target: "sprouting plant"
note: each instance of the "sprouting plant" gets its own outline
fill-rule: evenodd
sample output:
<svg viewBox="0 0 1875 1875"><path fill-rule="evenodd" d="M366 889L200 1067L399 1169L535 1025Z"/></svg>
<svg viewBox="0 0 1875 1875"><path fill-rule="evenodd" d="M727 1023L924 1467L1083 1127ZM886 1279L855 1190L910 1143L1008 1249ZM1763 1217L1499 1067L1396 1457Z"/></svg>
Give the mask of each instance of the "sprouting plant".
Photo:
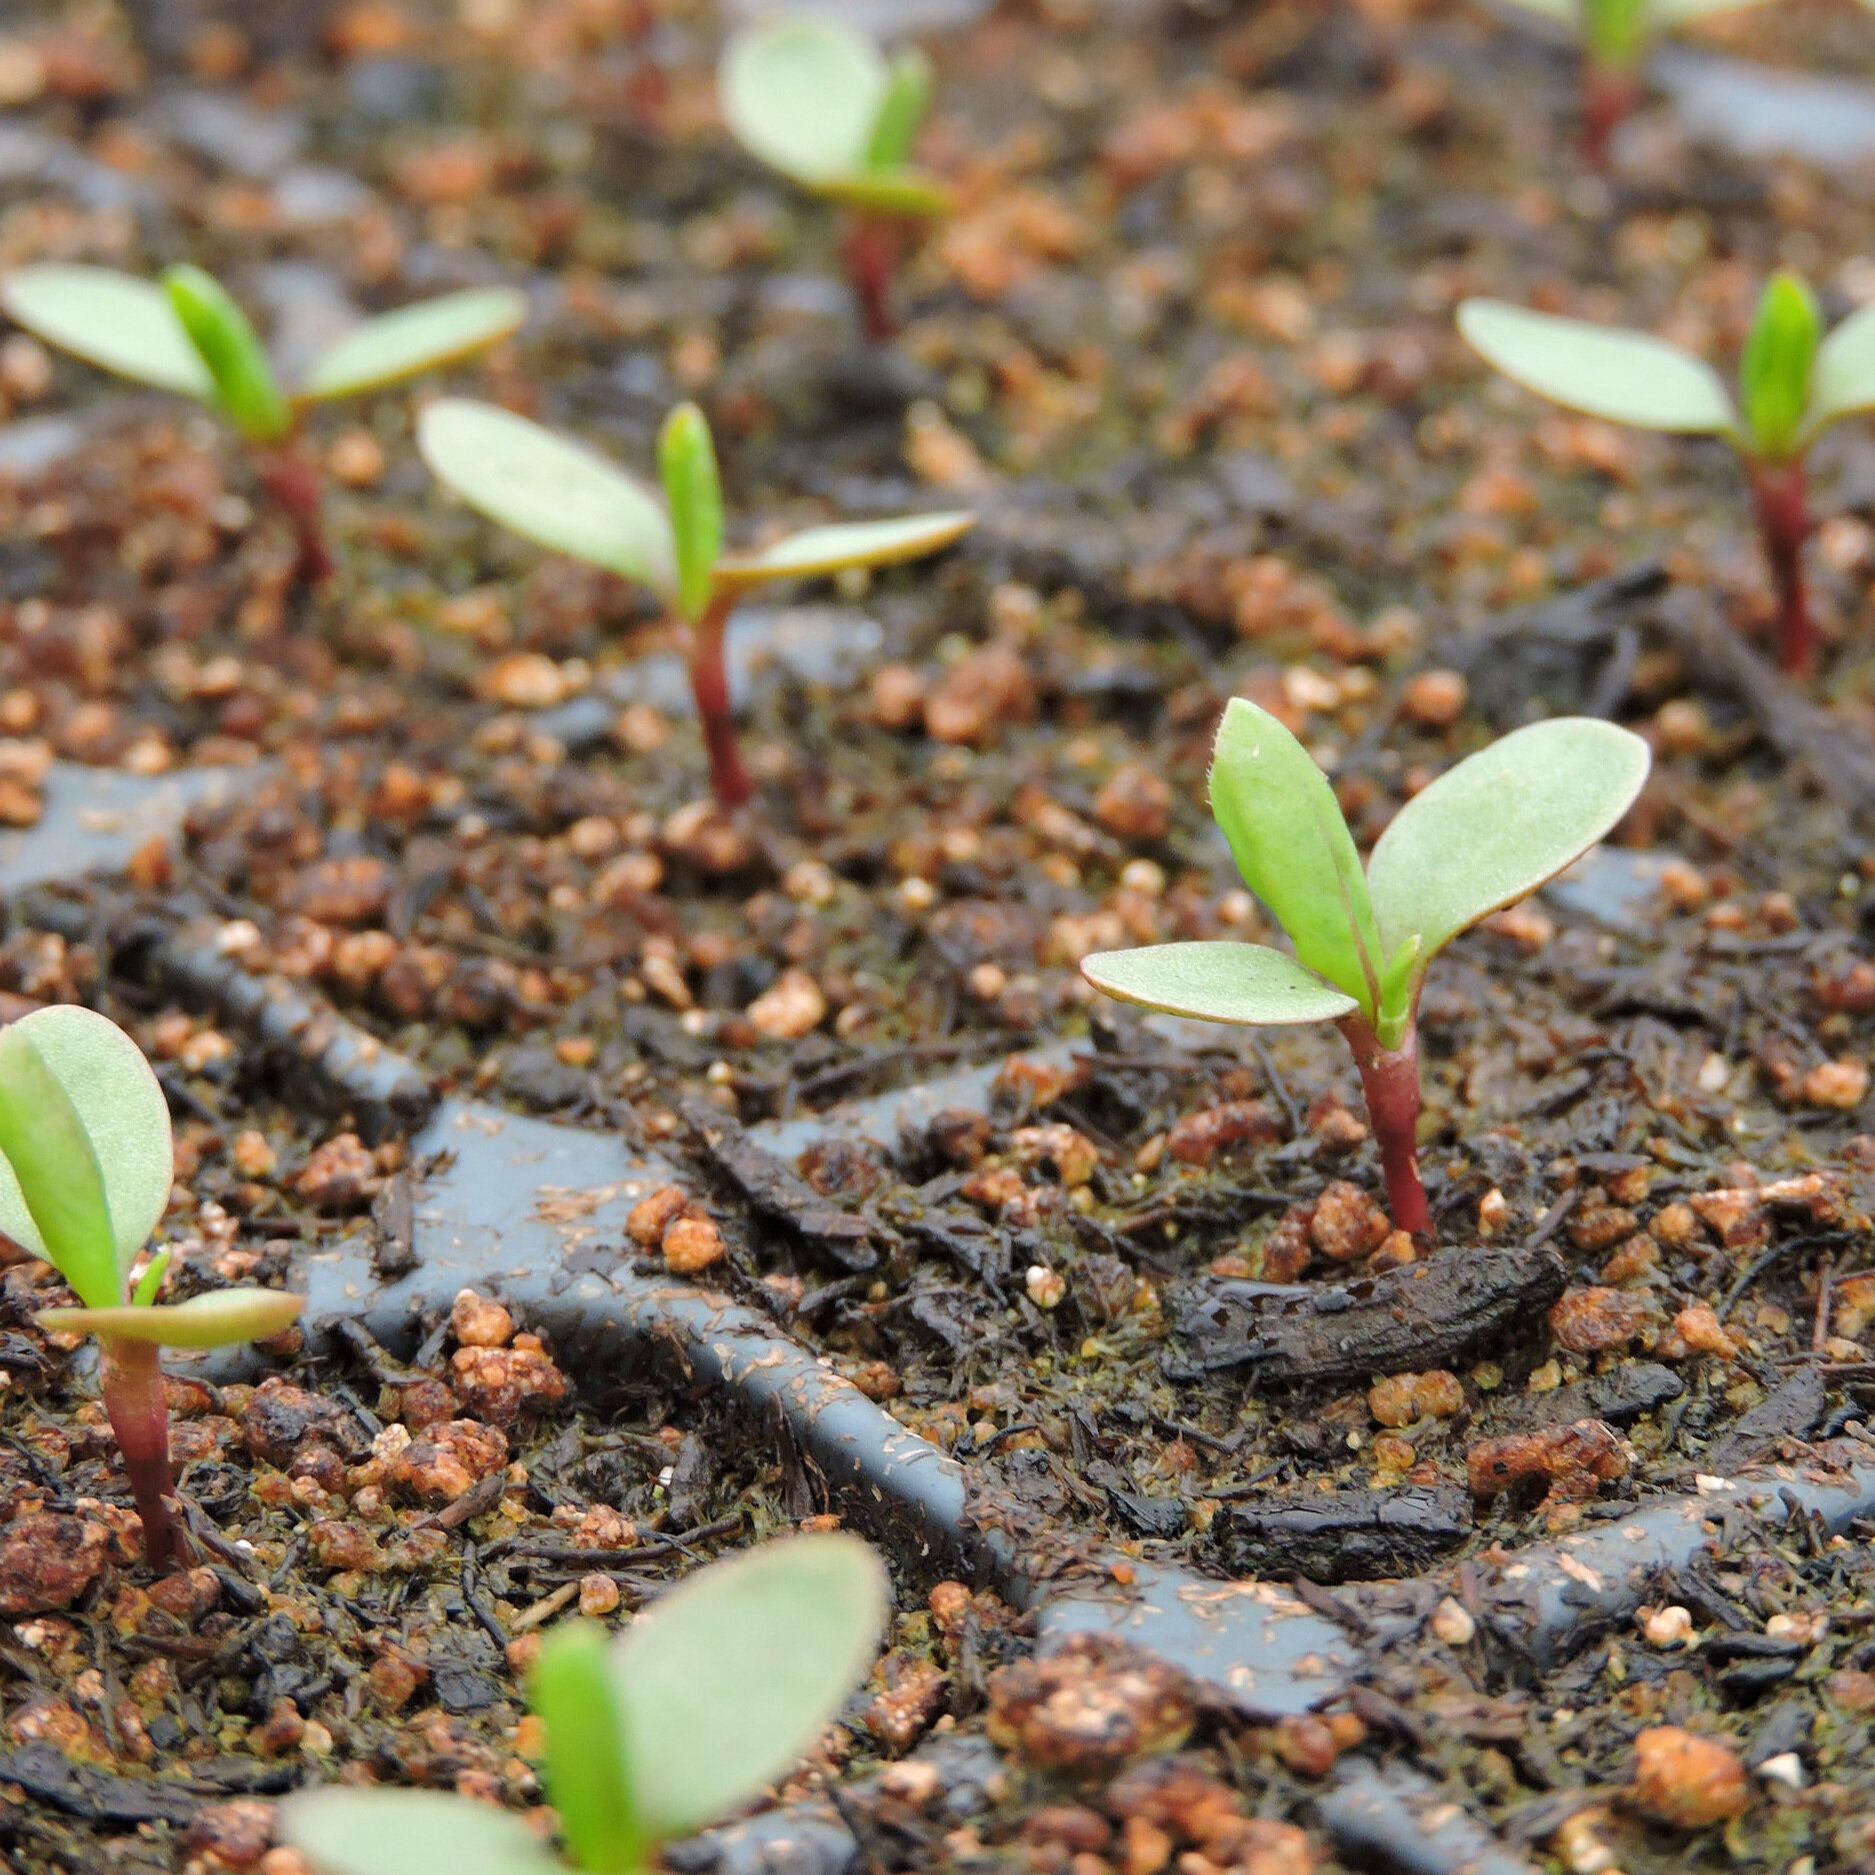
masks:
<svg viewBox="0 0 1875 1875"><path fill-rule="evenodd" d="M132 1290L128 1277L168 1204L173 1173L170 1123L164 1094L139 1048L107 1018L82 1007L58 1005L34 1011L0 1032L0 1231L56 1268L84 1306L44 1310L37 1319L49 1330L94 1335L99 1345L102 1395L140 1514L148 1560L159 1569L174 1555L175 1539L165 1498L170 1486L167 1409L160 1360L162 1346L204 1349L277 1335L298 1317L302 1299L276 1291L237 1288L207 1293L174 1305L155 1304L170 1256L165 1250L148 1262Z"/></svg>
<svg viewBox="0 0 1875 1875"><path fill-rule="evenodd" d="M526 299L512 288L471 289L423 301L360 322L315 360L302 383L290 394L283 389L248 318L217 280L193 265L173 265L154 283L113 270L83 265L44 264L17 268L0 277L0 309L43 340L108 371L198 400L228 420L253 451L257 477L293 525L298 551L296 579L311 585L332 570L320 522L321 478L316 464L293 445L307 407L372 390L469 355L515 331L526 315Z"/></svg>
<svg viewBox="0 0 1875 1875"><path fill-rule="evenodd" d="M890 289L906 228L950 213L952 200L942 181L909 163L912 146L931 99L929 63L915 50L904 50L888 61L872 42L832 19L798 18L759 26L734 35L724 53L717 82L722 111L731 131L749 152L809 192L829 198L848 211L843 256L869 339L882 344L894 335Z"/></svg>
<svg viewBox="0 0 1875 1875"><path fill-rule="evenodd" d="M1576 33L1583 52L1582 109L1584 154L1597 168L1604 166L1609 138L1633 109L1640 90L1640 66L1655 40L1680 26L1713 15L1762 4L1766 0L1513 0L1513 4L1563 22Z"/></svg>
<svg viewBox="0 0 1875 1875"><path fill-rule="evenodd" d="M1821 433L1845 417L1875 408L1875 308L1863 308L1823 337L1815 298L1801 279L1781 271L1767 282L1742 356L1737 405L1711 366L1677 346L1641 332L1599 326L1484 299L1466 300L1457 315L1460 332L1487 361L1525 387L1575 410L1641 428L1724 437L1737 448L1747 468L1762 543L1778 599L1781 662L1788 672L1805 673L1814 662L1815 644L1802 575L1802 546L1809 530L1805 477L1805 452Z"/></svg>
<svg viewBox="0 0 1875 1875"><path fill-rule="evenodd" d="M661 1843L692 1833L748 1800L798 1759L866 1671L888 1607L885 1572L867 1544L847 1535L785 1538L702 1570L637 1618L618 1642L590 1621L572 1621L549 1634L529 1679L529 1700L544 1726L544 1792L558 1815L567 1861L557 1858L522 1820L477 1802L437 1793L331 1788L294 1797L281 1809L281 1835L322 1875L404 1875L441 1868L463 1875L563 1875L569 1864L592 1875L638 1875Z"/></svg>
<svg viewBox="0 0 1875 1875"><path fill-rule="evenodd" d="M950 512L809 528L747 553L725 553L723 504L713 440L704 414L690 403L672 409L658 439L658 469L664 500L590 450L510 412L472 400L441 399L424 410L417 429L419 451L439 479L473 507L540 544L637 581L667 603L688 632L691 681L718 803L730 810L742 804L754 790L737 749L724 658L724 630L741 594L766 581L821 575L918 559L953 543L974 524L970 513Z"/></svg>
<svg viewBox="0 0 1875 1875"><path fill-rule="evenodd" d="M1408 802L1381 835L1364 870L1328 781L1300 742L1273 716L1243 699L1231 700L1219 730L1210 777L1211 806L1244 879L1289 935L1296 956L1242 942L1183 942L1088 956L1081 967L1092 984L1118 998L1190 1018L1248 1024L1337 1023L1353 1051L1382 1163L1395 1226L1418 1234L1431 1223L1416 1161L1419 1108L1416 1015L1427 968L1444 945L1486 916L1516 902L1570 864L1613 827L1638 795L1650 767L1648 746L1631 732L1592 718L1560 718L1519 729L1460 762Z"/></svg>

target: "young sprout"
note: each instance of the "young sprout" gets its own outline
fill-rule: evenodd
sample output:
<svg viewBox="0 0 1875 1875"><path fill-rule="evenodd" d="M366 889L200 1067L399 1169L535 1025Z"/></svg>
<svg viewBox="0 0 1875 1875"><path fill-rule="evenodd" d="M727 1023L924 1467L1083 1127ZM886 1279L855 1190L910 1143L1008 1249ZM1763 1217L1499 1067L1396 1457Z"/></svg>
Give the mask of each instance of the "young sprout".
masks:
<svg viewBox="0 0 1875 1875"><path fill-rule="evenodd" d="M176 1551L166 1496L170 1487L167 1412L159 1351L164 1346L205 1349L276 1335L298 1318L301 1298L258 1288L223 1289L170 1306L154 1303L168 1262L166 1250L148 1263L133 1291L127 1286L131 1269L167 1207L173 1171L170 1123L164 1094L138 1047L108 1019L83 1007L60 1005L34 1011L0 1032L0 1232L54 1266L84 1306L43 1310L37 1319L45 1329L97 1337L103 1399L139 1511L149 1563L161 1569Z"/></svg>
<svg viewBox="0 0 1875 1875"><path fill-rule="evenodd" d="M890 61L868 40L832 19L800 18L754 27L732 37L719 69L719 98L728 127L749 152L809 192L832 200L848 212L843 255L869 340L886 343L896 330L890 309L890 288L906 228L950 213L952 198L942 182L909 162L913 142L929 106L932 80L928 63L917 50L903 50Z"/></svg>
<svg viewBox="0 0 1875 1875"><path fill-rule="evenodd" d="M657 443L663 501L604 458L519 416L473 400L441 399L423 411L416 433L420 452L437 477L471 506L527 538L639 582L669 605L688 633L691 681L717 799L726 810L740 806L754 790L737 751L724 658L725 625L740 595L762 582L894 564L923 557L950 545L974 524L973 514L950 512L810 528L755 551L725 554L723 504L712 436L701 410L688 402L670 411Z"/></svg>
<svg viewBox="0 0 1875 1875"><path fill-rule="evenodd" d="M1816 651L1802 575L1802 546L1809 530L1805 481L1805 453L1819 434L1846 417L1875 408L1875 308L1863 308L1823 337L1816 300L1801 278L1779 271L1764 290L1741 360L1737 405L1712 367L1677 346L1640 332L1598 326L1485 299L1466 300L1456 314L1460 332L1487 361L1523 386L1575 410L1641 428L1724 437L1737 448L1747 468L1760 534L1777 598L1783 669L1800 675L1811 668Z"/></svg>
<svg viewBox="0 0 1875 1875"><path fill-rule="evenodd" d="M1407 803L1383 832L1364 871L1330 785L1306 750L1276 718L1243 699L1230 701L1219 731L1210 778L1211 805L1244 879L1289 935L1296 956L1245 942L1183 942L1089 956L1081 966L1090 983L1119 999L1200 1020L1255 1024L1337 1023L1353 1051L1380 1154L1395 1227L1421 1234L1431 1223L1416 1161L1419 1090L1415 1024L1427 967L1444 945L1486 916L1521 899L1575 860L1614 826L1637 796L1649 771L1649 750L1639 736L1592 718L1559 718L1515 731L1456 765Z"/></svg>
<svg viewBox="0 0 1875 1875"><path fill-rule="evenodd" d="M474 289L448 294L359 322L319 357L291 395L282 388L247 316L214 277L189 264L168 267L156 284L106 268L45 263L15 269L0 277L0 310L48 343L116 374L198 400L228 420L253 451L258 478L293 526L298 552L296 579L310 585L327 578L332 568L320 523L320 475L315 463L293 446L302 419L310 405L363 393L467 356L516 331L526 314L525 297L510 288Z"/></svg>
<svg viewBox="0 0 1875 1875"><path fill-rule="evenodd" d="M1584 154L1596 169L1605 167L1609 138L1634 108L1640 92L1640 68L1654 41L1675 28L1712 15L1766 3L1762 0L1512 0L1513 4L1563 22L1576 33L1583 50L1582 105Z"/></svg>
<svg viewBox="0 0 1875 1875"><path fill-rule="evenodd" d="M522 1820L477 1802L437 1793L329 1788L291 1798L280 1811L281 1837L321 1875L403 1875L440 1868L466 1875L563 1875L569 1865L593 1875L631 1875L650 1870L658 1845L692 1833L745 1802L796 1762L866 1672L888 1609L885 1572L869 1546L848 1535L785 1538L700 1571L641 1615L615 1643L595 1623L573 1621L550 1632L530 1677L528 1697L545 1730L543 1785L557 1816L567 1860L558 1859Z"/></svg>

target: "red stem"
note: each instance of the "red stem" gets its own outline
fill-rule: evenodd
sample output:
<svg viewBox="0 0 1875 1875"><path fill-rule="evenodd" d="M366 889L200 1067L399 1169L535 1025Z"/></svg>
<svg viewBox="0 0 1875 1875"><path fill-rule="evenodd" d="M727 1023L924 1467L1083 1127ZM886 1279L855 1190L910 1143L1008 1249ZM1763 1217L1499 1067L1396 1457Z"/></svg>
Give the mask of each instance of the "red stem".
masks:
<svg viewBox="0 0 1875 1875"><path fill-rule="evenodd" d="M634 51L635 63L625 91L628 105L654 135L662 131L669 99L669 89L666 77L654 54L653 41L658 23L657 12L650 0L639 0L628 10L623 36Z"/></svg>
<svg viewBox="0 0 1875 1875"><path fill-rule="evenodd" d="M168 1414L158 1347L117 1337L99 1337L103 1399L142 1522L147 1560L154 1569L164 1569L177 1554L176 1536L166 1499L172 1487L168 1445Z"/></svg>
<svg viewBox="0 0 1875 1875"><path fill-rule="evenodd" d="M690 673L695 703L707 750L714 793L720 806L728 812L740 807L755 790L740 757L729 696L724 650L727 620L733 607L733 596L725 594L714 598L705 614L691 628Z"/></svg>
<svg viewBox="0 0 1875 1875"><path fill-rule="evenodd" d="M1582 80L1582 151L1585 162L1598 173L1605 173L1608 167L1609 145L1614 133L1630 114L1640 98L1641 86L1633 72L1606 66L1591 59L1585 63Z"/></svg>
<svg viewBox="0 0 1875 1875"><path fill-rule="evenodd" d="M1344 1018L1339 1025L1353 1052L1380 1155L1395 1227L1414 1235L1430 1234L1432 1220L1417 1166L1417 1128L1420 1100L1415 1028L1409 1022L1401 1048L1386 1050L1365 1018L1357 1013Z"/></svg>
<svg viewBox="0 0 1875 1875"><path fill-rule="evenodd" d="M329 578L335 568L325 540L322 518L322 474L315 460L289 445L262 454L257 461L257 478L292 525L298 550L293 579L297 585L315 586Z"/></svg>
<svg viewBox="0 0 1875 1875"><path fill-rule="evenodd" d="M861 210L849 218L843 246L846 270L860 310L867 341L878 346L891 342L898 330L890 305L891 289L902 243L897 219Z"/></svg>
<svg viewBox="0 0 1875 1875"><path fill-rule="evenodd" d="M1809 615L1802 566L1802 550L1809 531L1804 460L1800 455L1783 463L1753 463L1750 473L1752 493L1765 554L1775 589L1779 622L1779 653L1782 670L1793 676L1807 676L1813 669L1818 645Z"/></svg>

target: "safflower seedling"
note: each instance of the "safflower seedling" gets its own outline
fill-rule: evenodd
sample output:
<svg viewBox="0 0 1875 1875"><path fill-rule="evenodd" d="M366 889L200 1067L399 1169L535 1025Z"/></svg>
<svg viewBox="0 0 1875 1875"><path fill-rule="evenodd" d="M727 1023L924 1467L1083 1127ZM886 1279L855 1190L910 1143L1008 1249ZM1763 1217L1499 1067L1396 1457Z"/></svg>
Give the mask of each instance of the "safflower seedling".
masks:
<svg viewBox="0 0 1875 1875"><path fill-rule="evenodd" d="M737 33L726 47L719 69L718 94L728 127L749 152L810 193L827 198L847 211L844 259L869 340L882 344L895 334L889 291L907 228L950 214L953 203L944 183L910 162L914 140L928 110L932 88L929 63L913 48L887 59L871 41L834 20L803 17L766 24Z"/></svg>
<svg viewBox="0 0 1875 1875"><path fill-rule="evenodd" d="M1561 22L1575 32L1583 52L1582 107L1584 154L1597 169L1605 165L1609 138L1634 108L1640 92L1640 69L1647 53L1657 39L1679 27L1713 15L1763 4L1766 0L1511 0L1512 4Z"/></svg>
<svg viewBox="0 0 1875 1875"><path fill-rule="evenodd" d="M298 549L296 579L310 585L327 578L332 566L320 521L321 479L316 466L294 443L309 406L376 389L472 354L517 330L527 313L525 297L511 288L471 289L426 300L360 322L320 355L291 394L283 388L248 318L217 280L194 265L173 265L154 283L118 271L91 266L48 263L17 268L0 277L0 310L47 343L124 377L197 400L229 421L252 451L258 479L292 524Z"/></svg>
<svg viewBox="0 0 1875 1875"><path fill-rule="evenodd" d="M785 1538L702 1570L637 1618L616 1643L593 1622L573 1621L549 1633L529 1679L529 1702L544 1725L544 1793L558 1815L565 1861L519 1818L478 1802L431 1792L328 1788L290 1798L280 1812L281 1837L321 1875L407 1875L436 1867L462 1875L563 1875L568 1866L596 1875L631 1875L650 1868L658 1845L692 1833L744 1803L795 1763L866 1672L888 1608L885 1572L869 1546L848 1535Z"/></svg>
<svg viewBox="0 0 1875 1875"><path fill-rule="evenodd" d="M159 1569L176 1553L166 1497L170 1487L167 1410L160 1359L162 1346L203 1349L274 1336L292 1324L303 1306L299 1297L257 1288L227 1288L168 1306L155 1303L169 1259L165 1250L148 1263L133 1291L128 1276L167 1207L174 1172L166 1098L141 1051L114 1023L87 1008L59 1005L34 1011L0 1032L0 1231L57 1269L83 1306L44 1310L37 1319L48 1330L94 1336L98 1342L102 1396L141 1518L147 1559Z"/></svg>
<svg viewBox="0 0 1875 1875"><path fill-rule="evenodd" d="M762 582L895 564L923 557L952 544L974 524L973 514L950 512L814 527L749 552L725 553L725 522L718 467L708 421L688 402L671 411L659 436L657 458L663 500L593 451L513 413L471 400L443 398L423 411L417 429L418 448L437 478L475 509L527 538L643 584L668 605L686 630L691 681L717 799L726 810L738 807L754 792L737 748L724 657L725 626L739 597Z"/></svg>
<svg viewBox="0 0 1875 1875"><path fill-rule="evenodd" d="M1646 742L1624 729L1592 718L1560 718L1519 729L1459 763L1406 803L1381 836L1364 870L1329 783L1305 748L1276 718L1244 699L1232 699L1220 727L1210 777L1211 805L1245 881L1287 932L1296 955L1242 942L1182 942L1088 956L1081 967L1092 985L1122 1000L1200 1020L1265 1025L1335 1022L1355 1055L1397 1229L1426 1233L1431 1220L1417 1165L1418 1079L1416 1017L1427 968L1444 945L1483 918L1521 899L1577 859L1616 825L1644 785L1651 760Z"/></svg>
<svg viewBox="0 0 1875 1875"><path fill-rule="evenodd" d="M1776 593L1782 668L1798 675L1812 668L1816 647L1802 573L1802 549L1809 530L1805 468L1807 450L1819 435L1842 419L1875 408L1875 307L1861 309L1824 336L1815 297L1801 278L1780 270L1764 289L1741 360L1736 404L1712 366L1676 345L1638 331L1603 327L1482 298L1466 300L1456 314L1460 332L1485 359L1516 382L1567 407L1637 428L1723 437L1737 449L1746 466L1763 549Z"/></svg>

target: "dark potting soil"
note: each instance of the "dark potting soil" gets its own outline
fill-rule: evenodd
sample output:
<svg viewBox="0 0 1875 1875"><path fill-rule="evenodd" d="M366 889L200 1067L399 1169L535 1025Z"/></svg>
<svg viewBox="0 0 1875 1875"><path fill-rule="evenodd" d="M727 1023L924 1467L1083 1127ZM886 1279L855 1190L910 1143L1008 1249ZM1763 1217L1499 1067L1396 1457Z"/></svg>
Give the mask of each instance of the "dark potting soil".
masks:
<svg viewBox="0 0 1875 1875"><path fill-rule="evenodd" d="M44 1272L6 1274L7 1568L20 1591L0 1733L0 1838L18 1868L254 1866L280 1790L338 1773L534 1800L516 1668L569 1585L617 1620L696 1560L826 1514L880 1534L903 1589L887 1660L757 1835L673 1853L732 1869L783 1834L818 1865L1157 1868L1181 1853L1269 1874L1388 1853L1412 1866L1851 1867L1871 1852L1862 1413L1870 1401L1868 824L1870 440L1847 425L1816 451L1822 679L1806 700L1738 648L1769 612L1735 465L1724 453L1566 417L1491 382L1450 330L1456 300L1483 291L1645 325L1730 356L1770 265L1800 264L1835 317L1869 296L1870 197L1852 166L1711 146L1681 76L1622 133L1606 179L1577 163L1567 56L1463 4L1001 8L942 36L931 151L964 207L905 270L899 346L856 348L825 214L752 170L712 122L713 12L659 8L659 85L603 7L527 8L29 8L0 37L40 62L0 140L0 258L212 263L302 355L355 310L479 279L521 278L535 309L522 338L456 379L644 462L671 400L708 406L740 527L967 501L979 530L939 564L749 607L736 628L756 810L713 816L679 665L640 595L494 534L428 488L396 394L321 419L339 577L309 597L240 456L203 420L17 346L0 364L0 806L13 840L0 989L100 1002L157 1060L178 1122L178 1288L259 1277L341 1295L268 1370L178 1386L177 1454L206 1573L158 1586L141 1570L81 1361L33 1328ZM1073 966L1089 950L1176 936L1267 935L1203 809L1209 735L1232 692L1280 711L1323 760L1363 844L1439 768L1540 709L1616 714L1655 741L1656 778L1607 853L1442 959L1424 1006L1425 1162L1442 1248L1389 1245L1351 1067L1335 1035L1145 1024L1090 999ZM1694 1831L1646 1821L1633 1740L1666 1725L1730 1744L1746 1768L1742 1817ZM1708 27L1702 52L1861 79L1875 67L1866 20L1819 0ZM682 1296L624 1219L668 1181L719 1229L732 1319ZM787 1335L830 1391L805 1415L755 1393L767 1333ZM1116 1625L1204 1686L1134 1677L1071 1629ZM1118 1742L1077 1753L1043 1696L1118 1700ZM48 758L188 792L135 810ZM454 1299L462 1285L512 1301L519 1344ZM731 1319L747 1358L701 1353Z"/></svg>

